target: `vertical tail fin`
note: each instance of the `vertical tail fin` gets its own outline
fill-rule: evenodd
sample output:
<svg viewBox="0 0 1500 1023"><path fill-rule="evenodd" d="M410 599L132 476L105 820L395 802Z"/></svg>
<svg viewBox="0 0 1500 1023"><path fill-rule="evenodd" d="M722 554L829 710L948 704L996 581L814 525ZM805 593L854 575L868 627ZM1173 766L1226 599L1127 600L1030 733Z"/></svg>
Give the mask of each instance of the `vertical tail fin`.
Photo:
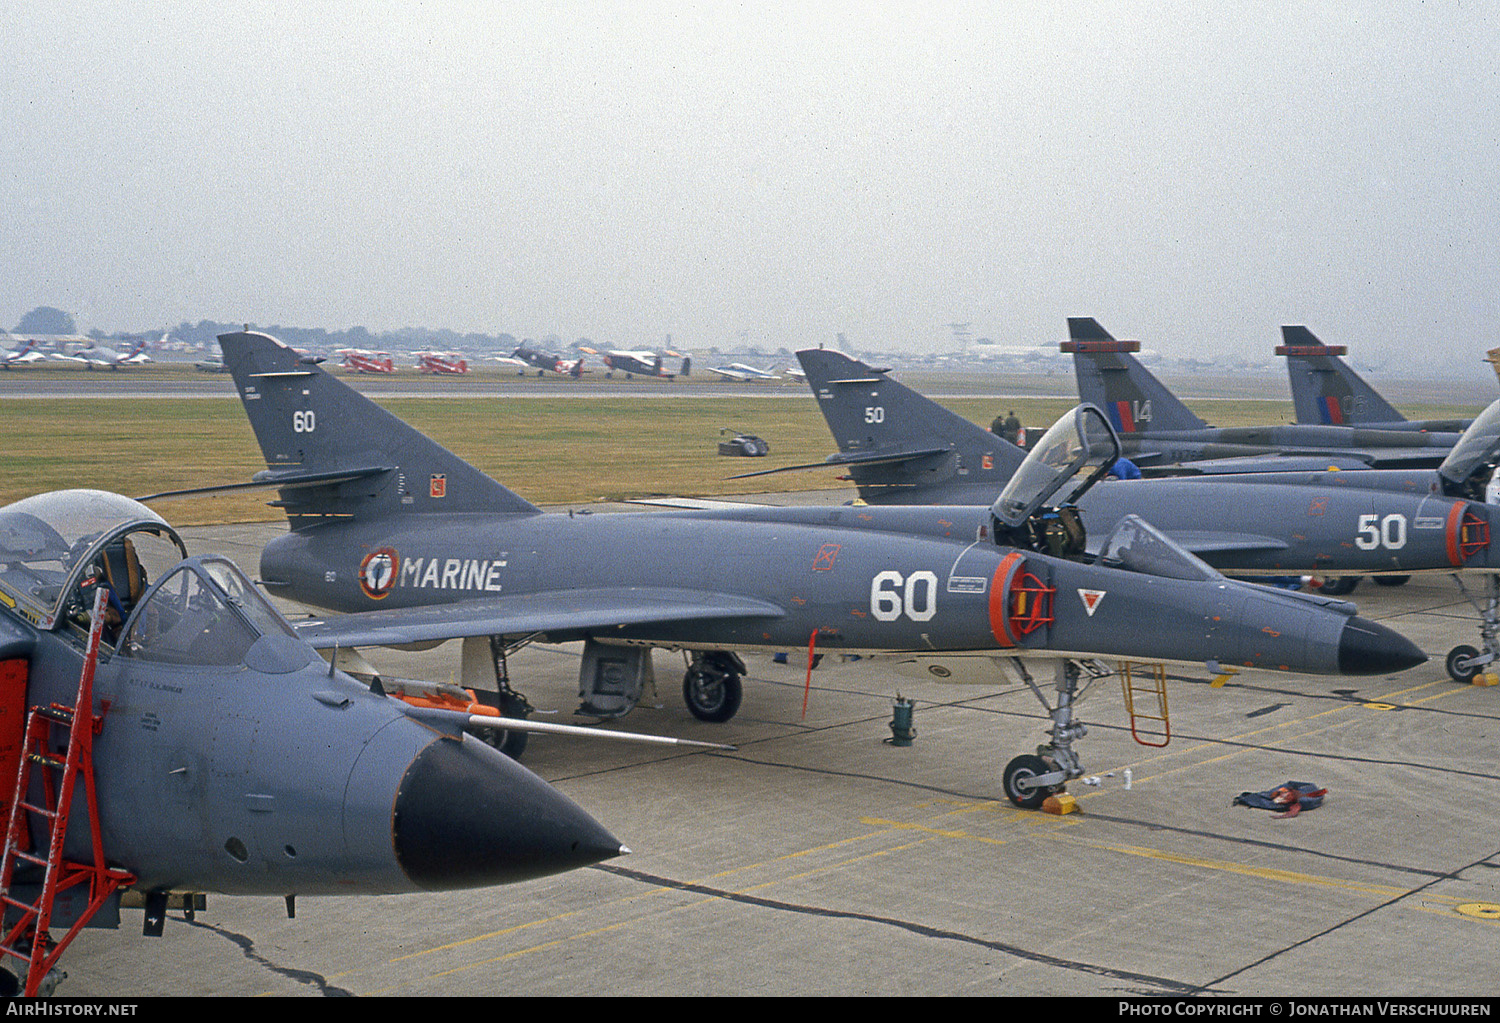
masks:
<svg viewBox="0 0 1500 1023"><path fill-rule="evenodd" d="M1340 358L1348 350L1343 346L1326 346L1305 326L1282 325L1283 344L1275 349L1276 354L1286 357L1291 389L1298 423L1359 426L1380 423L1402 423L1406 419Z"/></svg>
<svg viewBox="0 0 1500 1023"><path fill-rule="evenodd" d="M330 517L351 518L477 511L534 513L540 510L415 430L283 343L264 333L244 332L219 336L225 365L232 375L268 467L256 480L272 482L287 480L276 505L284 508L294 531Z"/></svg>
<svg viewBox="0 0 1500 1023"><path fill-rule="evenodd" d="M886 370L873 368L834 350L810 349L795 353L840 451L829 462L849 461L851 476L867 498L882 490L941 486L954 483L987 485L998 493L1024 459L1025 451L886 376Z"/></svg>
<svg viewBox="0 0 1500 1023"><path fill-rule="evenodd" d="M1131 354L1141 349L1138 341L1117 341L1093 318L1068 318L1070 340L1061 344L1062 351L1073 353L1077 383L1081 401L1095 405L1105 411L1117 433L1127 435L1203 429L1208 425L1184 405Z"/></svg>

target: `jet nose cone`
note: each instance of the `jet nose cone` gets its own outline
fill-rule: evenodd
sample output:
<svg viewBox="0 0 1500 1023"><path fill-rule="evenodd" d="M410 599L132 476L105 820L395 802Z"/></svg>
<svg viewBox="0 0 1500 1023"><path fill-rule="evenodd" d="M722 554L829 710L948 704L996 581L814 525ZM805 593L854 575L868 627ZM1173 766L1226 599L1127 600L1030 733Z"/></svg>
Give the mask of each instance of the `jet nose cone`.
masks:
<svg viewBox="0 0 1500 1023"><path fill-rule="evenodd" d="M426 746L409 767L396 798L393 819L395 852L403 870L416 885L434 891L512 883L578 868L626 853L623 846L577 805L527 769L468 736L462 743L443 738Z"/></svg>
<svg viewBox="0 0 1500 1023"><path fill-rule="evenodd" d="M1414 643L1389 628L1358 616L1352 616L1345 625L1340 637L1338 658L1339 672L1346 675L1369 675L1399 672L1425 662L1428 658Z"/></svg>

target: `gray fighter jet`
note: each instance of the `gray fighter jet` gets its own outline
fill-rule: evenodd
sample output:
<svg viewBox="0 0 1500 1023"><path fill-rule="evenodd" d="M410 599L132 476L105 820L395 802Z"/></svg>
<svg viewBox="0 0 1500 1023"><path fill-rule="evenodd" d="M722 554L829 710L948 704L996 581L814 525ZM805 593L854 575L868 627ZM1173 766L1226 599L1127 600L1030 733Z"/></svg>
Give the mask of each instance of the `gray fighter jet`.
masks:
<svg viewBox="0 0 1500 1023"><path fill-rule="evenodd" d="M680 650L689 655L682 689L691 712L704 720L728 720L740 705L743 650L893 654L909 662L977 655L1012 663L1023 674L1027 657L1058 666L1052 737L1042 756L1017 758L1004 772L1007 796L1031 806L1083 771L1072 749L1079 660L1102 656L1325 673L1386 673L1419 664L1426 656L1395 632L1357 617L1351 604L1230 581L1137 518L1127 518L1091 559L1074 517L1048 510L1047 500L1113 463L1119 444L1098 412L1070 417L1048 450L1065 458L1000 496L987 534L947 538L870 531L840 520L850 509L825 509L821 521L771 523L695 513L547 514L414 430L269 335L247 332L220 336L221 346L268 464L255 483L276 488L292 529L262 551L261 584L296 600L341 612L300 630L312 644L349 658L352 648L465 640L466 662L494 669L498 703L525 711L504 670L507 651L532 640L584 641L580 686L586 713L610 717L630 710L650 676L652 647Z"/></svg>
<svg viewBox="0 0 1500 1023"><path fill-rule="evenodd" d="M1471 420L1408 420L1392 406L1351 367L1342 361L1347 347L1326 345L1304 325L1282 325L1283 344L1276 347L1275 354L1286 358L1297 423L1301 424L1364 427L1373 429L1442 432L1461 432L1469 427Z"/></svg>
<svg viewBox="0 0 1500 1023"><path fill-rule="evenodd" d="M1341 468L1382 467L1436 467L1457 439L1457 432L1423 432L1305 424L1247 427L1211 427L1179 401L1132 353L1140 349L1137 341L1118 341L1092 318L1068 318L1070 340L1062 343L1062 350L1073 354L1080 399L1103 409L1120 436L1125 454L1144 468L1197 462L1196 471L1242 472L1321 468L1333 464Z"/></svg>
<svg viewBox="0 0 1500 1023"><path fill-rule="evenodd" d="M1500 507L1480 501L1500 459L1500 401L1475 420L1436 470L1379 470L1259 473L1170 477L1146 481L1106 480L1074 498L1091 538L1104 538L1126 515L1139 515L1216 568L1233 575L1325 577L1324 593L1348 592L1363 575L1391 585L1415 573L1447 573L1483 573L1490 599L1473 602L1480 615L1482 650L1460 645L1448 655L1448 670L1454 679L1466 682L1500 656L1500 583L1500 545ZM839 450L822 463L785 467L752 475L818 467L846 470L867 507L845 521L874 528L943 536L965 536L986 525L992 490L1009 482L1021 458L1022 450L867 365L837 352L818 349L796 353ZM744 512L766 521L798 521L817 512L770 508Z"/></svg>
<svg viewBox="0 0 1500 1023"><path fill-rule="evenodd" d="M464 731L469 715L413 707L378 693L325 663L231 562L211 555L189 556L176 531L143 504L111 493L75 490L39 495L0 508L0 778L7 828L2 870L4 930L0 954L9 993L44 993L56 982L56 959L81 926L118 927L122 900L144 904L146 934L160 934L168 906L195 911L207 892L286 897L289 913L294 895L410 893L499 885L577 868L626 851L599 824L541 779Z"/></svg>

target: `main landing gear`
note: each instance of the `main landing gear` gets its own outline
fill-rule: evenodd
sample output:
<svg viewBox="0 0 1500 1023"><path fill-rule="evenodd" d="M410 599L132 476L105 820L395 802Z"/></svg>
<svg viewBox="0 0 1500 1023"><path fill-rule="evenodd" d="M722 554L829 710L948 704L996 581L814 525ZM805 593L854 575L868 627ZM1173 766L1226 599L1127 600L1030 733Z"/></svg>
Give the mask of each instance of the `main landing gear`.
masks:
<svg viewBox="0 0 1500 1023"><path fill-rule="evenodd" d="M507 655L532 641L531 636L509 647L500 636L469 637L463 641L462 672L466 687L474 684L491 670L496 688L494 692L476 687L472 688L481 703L498 708L503 717L525 719L536 711L525 696L512 688L508 674ZM510 729L475 729L477 737L513 759L519 759L527 744L529 733Z"/></svg>
<svg viewBox="0 0 1500 1023"><path fill-rule="evenodd" d="M1056 706L1052 705L1019 659L1012 659L1012 663L1020 678L1031 689L1048 713L1052 721L1051 742L1037 747L1036 754L1016 756L1005 768L1002 779L1005 795L1017 808L1039 809L1049 796L1064 791L1067 782L1084 774L1081 764L1073 748L1073 741L1088 734L1086 726L1074 719L1073 709L1082 695L1079 685L1080 675L1089 674L1089 683L1112 672L1100 662L1058 661L1056 671Z"/></svg>
<svg viewBox="0 0 1500 1023"><path fill-rule="evenodd" d="M1480 598L1470 593L1459 574L1453 577L1461 593L1479 614L1482 651L1468 645L1459 645L1450 650L1446 658L1446 669L1451 678L1458 682L1469 683L1479 674L1488 670L1500 656L1500 645L1496 642L1500 633L1500 576L1486 574L1487 597Z"/></svg>
<svg viewBox="0 0 1500 1023"><path fill-rule="evenodd" d="M694 652L688 660L683 683L683 696L689 710L697 719L709 722L724 722L730 720L738 710L742 699L742 678L747 668L736 654L726 651Z"/></svg>

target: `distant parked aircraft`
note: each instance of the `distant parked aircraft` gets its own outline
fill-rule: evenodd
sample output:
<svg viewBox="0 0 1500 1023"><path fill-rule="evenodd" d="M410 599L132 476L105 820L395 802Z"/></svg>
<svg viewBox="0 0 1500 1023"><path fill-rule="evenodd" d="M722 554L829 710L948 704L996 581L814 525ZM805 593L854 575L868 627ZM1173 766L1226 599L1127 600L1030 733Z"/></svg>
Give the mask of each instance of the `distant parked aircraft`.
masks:
<svg viewBox="0 0 1500 1023"><path fill-rule="evenodd" d="M70 361L84 364L86 369L105 368L116 370L127 365L138 365L152 361L146 353L148 342L143 339L138 341L127 351L122 353L111 348L93 343L72 355L58 354L53 357L60 361Z"/></svg>
<svg viewBox="0 0 1500 1023"><path fill-rule="evenodd" d="M755 380L774 380L781 379L780 374L771 369L762 369L743 363L733 363L720 367L711 367L710 372L726 378L738 381Z"/></svg>
<svg viewBox="0 0 1500 1023"><path fill-rule="evenodd" d="M583 346L582 351L599 356L606 366L606 376L612 376L614 372L624 372L628 378L636 375L672 379L679 374L668 371L664 364L664 357L681 358L680 376L690 376L691 356L673 351L656 352L643 350L618 350L600 351Z"/></svg>
<svg viewBox="0 0 1500 1023"><path fill-rule="evenodd" d="M417 366L423 373L432 374L463 374L468 372L468 362L457 352L417 352Z"/></svg>
<svg viewBox="0 0 1500 1023"><path fill-rule="evenodd" d="M388 352L380 351L373 351L362 349L345 348L336 350L335 354L341 356L343 360L341 368L361 373L379 373L388 374L394 372L394 362Z"/></svg>
<svg viewBox="0 0 1500 1023"><path fill-rule="evenodd" d="M46 361L46 357L39 349L39 341L33 337L27 337L16 348L5 352L0 358L0 369L9 369L14 366Z"/></svg>
<svg viewBox="0 0 1500 1023"><path fill-rule="evenodd" d="M529 342L524 342L513 351L509 357L497 357L497 361L520 367L523 376L527 367L536 368L540 377L547 371L579 378L583 372L583 357L567 360L558 355L538 350L529 346Z"/></svg>

